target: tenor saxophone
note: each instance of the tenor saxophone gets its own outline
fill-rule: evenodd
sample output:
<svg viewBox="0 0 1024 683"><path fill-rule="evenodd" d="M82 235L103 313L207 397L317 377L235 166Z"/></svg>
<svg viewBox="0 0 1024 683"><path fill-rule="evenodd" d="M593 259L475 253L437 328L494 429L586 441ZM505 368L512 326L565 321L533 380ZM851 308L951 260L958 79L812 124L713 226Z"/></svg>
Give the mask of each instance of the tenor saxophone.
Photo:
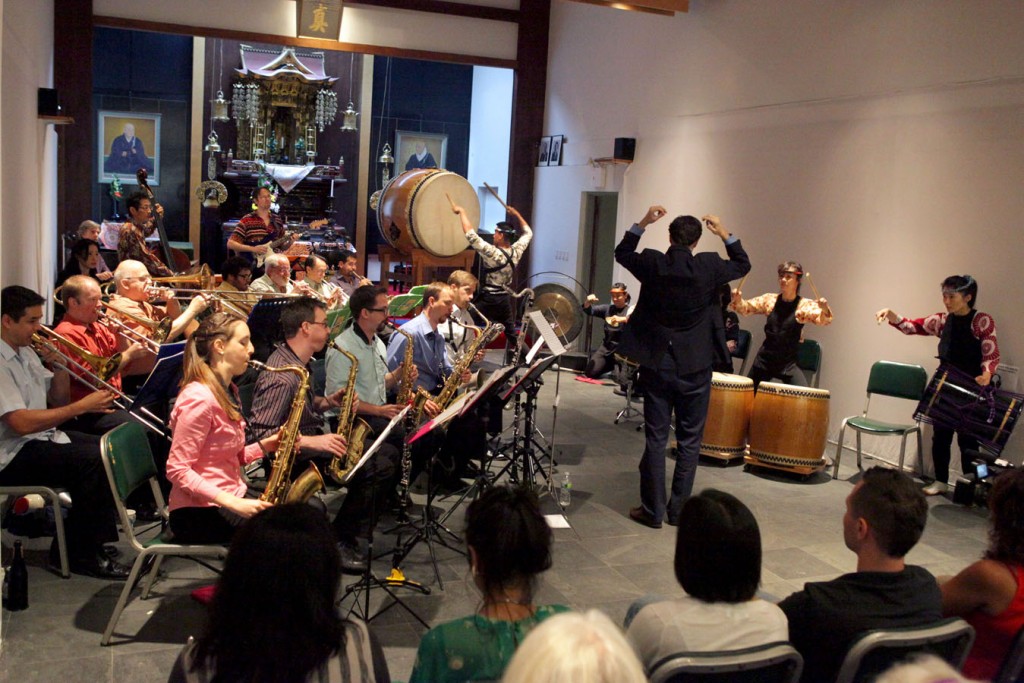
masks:
<svg viewBox="0 0 1024 683"><path fill-rule="evenodd" d="M327 472L336 483L343 484L348 473L362 457L364 440L373 431L365 420L355 417L353 410L356 380L358 369L358 361L356 357L335 343L335 349L349 360L351 364L347 379L343 400L339 410L338 426L336 433L344 438L347 444L345 455L332 457Z"/></svg>
<svg viewBox="0 0 1024 683"><path fill-rule="evenodd" d="M249 365L260 371L293 373L299 377L299 385L291 405L288 417L282 428L282 435L279 441L267 486L259 499L275 505L296 502L305 502L324 487L323 479L313 462L294 482L290 482L290 475L297 453L296 445L298 439L300 422L309 387L309 373L302 367L295 365L273 368L258 361L250 360Z"/></svg>

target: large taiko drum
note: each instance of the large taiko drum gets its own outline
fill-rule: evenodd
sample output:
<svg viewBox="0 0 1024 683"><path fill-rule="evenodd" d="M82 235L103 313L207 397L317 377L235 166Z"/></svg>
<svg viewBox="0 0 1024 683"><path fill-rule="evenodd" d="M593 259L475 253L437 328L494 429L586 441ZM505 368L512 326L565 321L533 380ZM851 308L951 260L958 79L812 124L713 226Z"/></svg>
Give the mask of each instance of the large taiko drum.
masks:
<svg viewBox="0 0 1024 683"><path fill-rule="evenodd" d="M714 372L712 378L710 399L704 431L700 447L701 455L730 460L744 455L750 418L754 399L753 381L748 378L736 375Z"/></svg>
<svg viewBox="0 0 1024 683"><path fill-rule="evenodd" d="M750 458L765 464L784 467L820 469L825 465L822 455L825 451L829 419L829 391L821 389L764 382L759 385L753 404L750 426Z"/></svg>
<svg viewBox="0 0 1024 683"><path fill-rule="evenodd" d="M411 254L414 248L422 249L438 257L450 257L458 254L468 247L459 216L453 213L449 199L464 208L473 226L478 226L480 218L480 206L477 194L467 180L457 174L439 169L413 169L398 175L386 185L379 198L376 206L378 225L385 241L403 254Z"/></svg>

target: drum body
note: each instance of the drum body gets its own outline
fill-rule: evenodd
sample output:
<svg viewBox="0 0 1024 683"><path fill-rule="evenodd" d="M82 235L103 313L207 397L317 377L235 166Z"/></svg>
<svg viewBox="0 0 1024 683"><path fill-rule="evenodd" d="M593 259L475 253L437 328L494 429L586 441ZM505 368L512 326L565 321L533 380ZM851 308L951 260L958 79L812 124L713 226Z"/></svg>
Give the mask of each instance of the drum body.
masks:
<svg viewBox="0 0 1024 683"><path fill-rule="evenodd" d="M724 458L740 457L744 454L754 398L753 380L736 375L714 372L712 376L710 400L700 451L702 455Z"/></svg>
<svg viewBox="0 0 1024 683"><path fill-rule="evenodd" d="M413 249L422 249L438 257L450 257L458 254L468 247L459 216L453 213L449 199L464 208L472 225L478 226L480 218L480 206L477 194L467 180L457 174L439 169L414 169L395 176L383 190L377 204L377 222L383 238L394 248L404 254L411 254Z"/></svg>
<svg viewBox="0 0 1024 683"><path fill-rule="evenodd" d="M750 427L750 457L774 465L819 467L825 465L822 455L825 450L829 420L829 403L830 395L827 390L765 382L760 384L753 403Z"/></svg>

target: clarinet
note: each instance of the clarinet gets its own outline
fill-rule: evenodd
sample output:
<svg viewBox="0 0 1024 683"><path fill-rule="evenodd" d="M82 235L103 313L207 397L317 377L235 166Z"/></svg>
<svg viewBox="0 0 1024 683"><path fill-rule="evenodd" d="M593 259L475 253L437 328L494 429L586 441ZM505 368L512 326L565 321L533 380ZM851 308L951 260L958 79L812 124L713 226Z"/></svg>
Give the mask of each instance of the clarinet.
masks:
<svg viewBox="0 0 1024 683"><path fill-rule="evenodd" d="M525 346L525 335L528 323L527 317L535 297L533 288L526 287L517 293L508 286L503 286L506 292L514 299L520 299L526 297L523 313L520 323L519 333L515 349L514 362L518 363L519 359L523 357L523 353Z"/></svg>

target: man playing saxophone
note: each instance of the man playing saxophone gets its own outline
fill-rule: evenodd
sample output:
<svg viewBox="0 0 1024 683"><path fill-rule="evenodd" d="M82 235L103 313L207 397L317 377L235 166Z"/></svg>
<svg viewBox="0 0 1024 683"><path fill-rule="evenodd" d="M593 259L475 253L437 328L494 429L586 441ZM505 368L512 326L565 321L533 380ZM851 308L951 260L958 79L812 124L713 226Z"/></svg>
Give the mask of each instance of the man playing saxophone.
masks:
<svg viewBox="0 0 1024 683"><path fill-rule="evenodd" d="M396 454L392 448L390 453L383 452L371 459L348 483L348 492L334 521L344 571L360 574L366 567L362 544L370 538L371 500L376 501L379 512L387 500L387 485L394 479ZM281 310L280 323L285 341L276 348L265 362L270 368L278 368L293 365L311 370L310 363L314 355L325 348L328 338L326 309L323 302L303 296L290 302ZM317 464L321 472L325 472L332 458L346 455L347 446L343 437L324 430L324 413L341 406L344 390L338 390L325 396L318 396L309 390L300 422L301 452L292 475L296 476L306 469L310 460ZM248 443L267 437L285 422L300 380L291 373L261 372L257 379L247 434Z"/></svg>
<svg viewBox="0 0 1024 683"><path fill-rule="evenodd" d="M454 367L448 357L444 338L439 329L451 316L454 299L451 288L444 282L433 282L423 291L423 312L399 328L411 336L413 347L413 360L417 368L415 387L434 397L441 392L452 373ZM470 459L482 460L486 454L486 443L483 425L476 416L454 418L448 425L446 437L439 453L438 466L433 472L433 483L444 489L456 490L462 487L461 479L469 474L468 463ZM404 359L407 341L405 335L393 334L387 350L388 368L394 371ZM442 408L433 399L427 399L424 406L424 413L430 417L437 415ZM472 375L467 369L451 381L468 383Z"/></svg>

